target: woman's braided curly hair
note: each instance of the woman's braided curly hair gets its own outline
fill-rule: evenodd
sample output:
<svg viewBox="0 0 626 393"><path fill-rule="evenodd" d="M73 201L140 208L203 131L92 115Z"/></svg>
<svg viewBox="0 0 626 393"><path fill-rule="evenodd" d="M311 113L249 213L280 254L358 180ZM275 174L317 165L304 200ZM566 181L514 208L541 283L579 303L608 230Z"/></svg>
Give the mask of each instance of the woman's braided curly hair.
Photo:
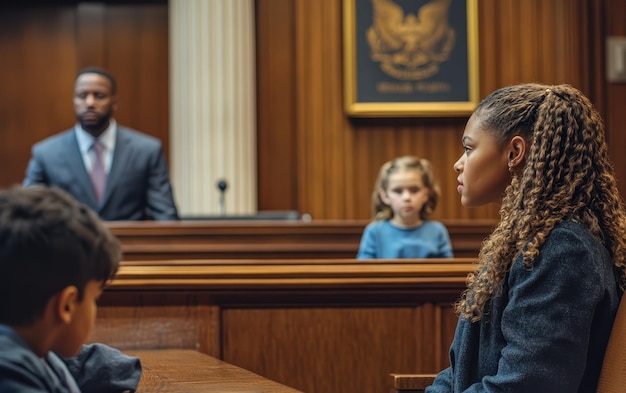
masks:
<svg viewBox="0 0 626 393"><path fill-rule="evenodd" d="M514 176L510 185L506 188L500 211L501 220L493 232L484 242L479 253L479 268L469 275L467 288L455 308L462 317L475 321L480 320L490 299L497 296L507 273L518 256L522 255L524 264L531 268L541 248L554 226L568 218L581 223L607 247L620 274L623 288L626 281L624 274L626 267L626 216L622 199L617 188L613 167L609 160L602 119L589 100L578 90L568 85L550 86L532 83L506 87L493 92L478 105L474 115L482 128L494 134L504 144L517 135L523 136L529 144L522 173Z"/></svg>

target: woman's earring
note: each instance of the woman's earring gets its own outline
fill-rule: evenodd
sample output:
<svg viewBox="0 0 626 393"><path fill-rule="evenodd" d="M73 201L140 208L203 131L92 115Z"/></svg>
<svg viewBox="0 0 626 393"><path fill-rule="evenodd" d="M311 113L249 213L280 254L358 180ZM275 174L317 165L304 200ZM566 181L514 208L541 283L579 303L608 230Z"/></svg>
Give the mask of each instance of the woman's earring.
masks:
<svg viewBox="0 0 626 393"><path fill-rule="evenodd" d="M510 173L513 173L513 163L514 162L510 161L508 163L508 169Z"/></svg>

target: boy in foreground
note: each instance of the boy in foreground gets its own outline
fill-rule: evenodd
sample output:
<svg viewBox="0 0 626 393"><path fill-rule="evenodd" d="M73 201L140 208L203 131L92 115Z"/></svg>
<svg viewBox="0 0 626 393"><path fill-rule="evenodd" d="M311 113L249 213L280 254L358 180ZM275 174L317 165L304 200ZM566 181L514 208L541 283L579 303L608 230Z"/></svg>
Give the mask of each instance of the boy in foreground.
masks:
<svg viewBox="0 0 626 393"><path fill-rule="evenodd" d="M93 212L61 190L43 187L17 188L0 191L0 393L46 392L65 393L135 391L141 374L140 361L102 344L84 345L94 325L96 316L96 303L105 285L116 274L121 257L121 250L118 242Z"/></svg>

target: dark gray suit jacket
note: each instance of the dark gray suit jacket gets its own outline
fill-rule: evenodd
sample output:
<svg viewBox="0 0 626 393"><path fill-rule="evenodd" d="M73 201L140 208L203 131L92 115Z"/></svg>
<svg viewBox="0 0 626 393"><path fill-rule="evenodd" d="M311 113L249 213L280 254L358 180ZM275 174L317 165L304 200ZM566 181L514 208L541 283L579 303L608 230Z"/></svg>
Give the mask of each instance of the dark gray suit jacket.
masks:
<svg viewBox="0 0 626 393"><path fill-rule="evenodd" d="M101 344L84 345L78 355L74 358L62 359L50 351L43 359L38 357L15 331L5 325L0 324L0 392L7 393L71 393L79 390L86 393L111 393L136 391L142 372L141 364L138 358L126 355L114 348Z"/></svg>
<svg viewBox="0 0 626 393"><path fill-rule="evenodd" d="M532 268L525 267L521 256L515 261L502 286L502 293L495 297L480 321L472 323L466 319L459 319L453 342L450 349L450 367L439 373L432 386L426 389L426 393L479 392L552 393L595 393L610 333L620 301L621 291L610 253L582 224L571 221L565 221L552 228Z"/></svg>
<svg viewBox="0 0 626 393"><path fill-rule="evenodd" d="M74 128L52 136L34 145L32 149L32 155L23 184L24 186L43 185L58 187L68 192L78 200L93 209L103 220L177 220L178 216L161 143L158 139L128 128L118 125L111 167L102 201L98 206L89 175L83 163Z"/></svg>

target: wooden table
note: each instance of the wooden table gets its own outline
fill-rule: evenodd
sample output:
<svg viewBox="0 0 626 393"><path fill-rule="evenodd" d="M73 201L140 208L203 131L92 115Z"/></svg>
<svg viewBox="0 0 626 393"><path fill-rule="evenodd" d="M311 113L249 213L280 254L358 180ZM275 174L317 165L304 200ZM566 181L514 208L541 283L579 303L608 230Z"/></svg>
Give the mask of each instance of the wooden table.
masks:
<svg viewBox="0 0 626 393"><path fill-rule="evenodd" d="M298 393L299 391L265 378L246 370L194 350L185 350L170 349L166 350L155 350L125 351L128 355L140 357L143 371L137 393L152 393L156 392L177 393L220 392L255 393Z"/></svg>

